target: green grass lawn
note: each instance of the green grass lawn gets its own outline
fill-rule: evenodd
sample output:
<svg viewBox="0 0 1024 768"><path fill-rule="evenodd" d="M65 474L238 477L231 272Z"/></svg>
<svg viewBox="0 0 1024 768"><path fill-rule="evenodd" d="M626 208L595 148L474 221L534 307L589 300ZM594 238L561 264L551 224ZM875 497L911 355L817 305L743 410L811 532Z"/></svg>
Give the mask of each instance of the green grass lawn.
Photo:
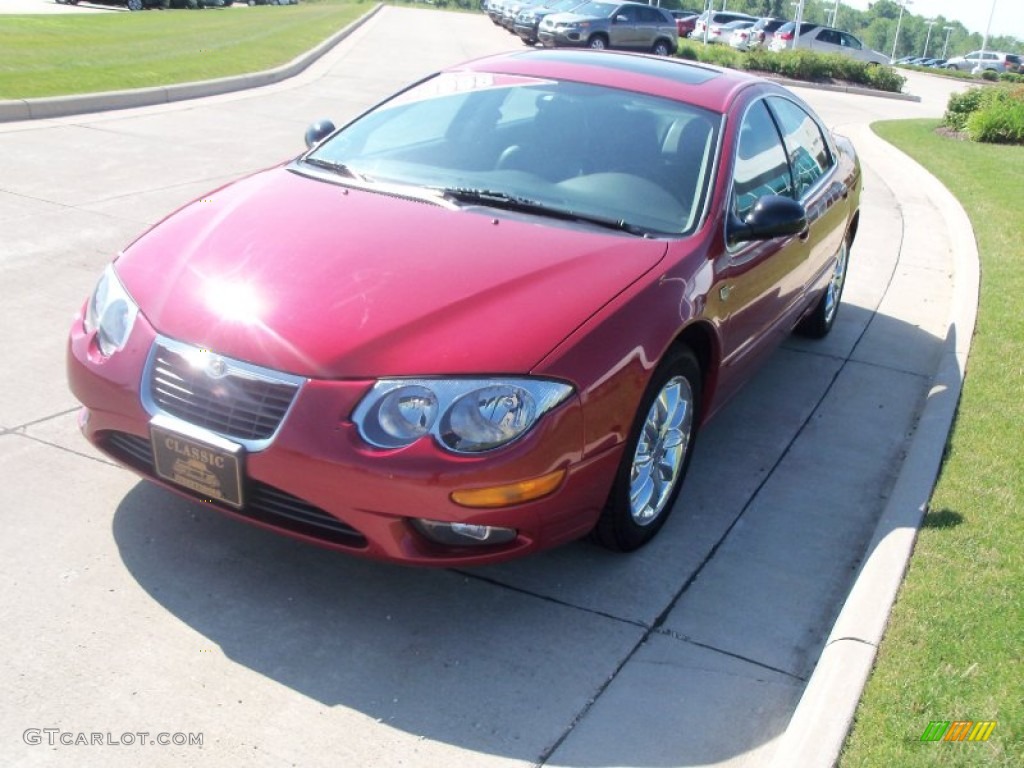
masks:
<svg viewBox="0 0 1024 768"><path fill-rule="evenodd" d="M913 157L955 194L971 219L978 243L982 275L979 315L957 419L947 447L947 455L909 569L841 761L842 768L907 768L943 766L1024 766L1024 434L1024 201L1024 147L985 145L948 139L935 133L936 121L901 121L875 125L877 133ZM929 721L998 721L986 743L921 742Z"/></svg>
<svg viewBox="0 0 1024 768"><path fill-rule="evenodd" d="M285 63L324 40L372 8L370 0L308 0L295 6L237 7L226 9L151 11L128 13L13 15L0 17L0 99L17 99L127 89L203 80L269 69Z"/></svg>

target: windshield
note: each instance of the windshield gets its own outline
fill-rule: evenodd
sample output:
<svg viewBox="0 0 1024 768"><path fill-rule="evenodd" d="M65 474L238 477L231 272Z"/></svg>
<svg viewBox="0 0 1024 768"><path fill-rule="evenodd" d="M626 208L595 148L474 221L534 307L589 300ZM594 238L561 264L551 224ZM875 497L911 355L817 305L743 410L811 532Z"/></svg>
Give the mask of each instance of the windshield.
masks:
<svg viewBox="0 0 1024 768"><path fill-rule="evenodd" d="M583 16L595 18L607 18L620 7L621 4L595 1L585 3L574 10L573 13Z"/></svg>
<svg viewBox="0 0 1024 768"><path fill-rule="evenodd" d="M718 140L720 118L715 114L680 102L617 89L544 79L477 73L441 73L368 112L306 155L299 163L315 168L334 167L336 182L393 188L397 185L432 192L463 204L488 205L500 198L529 202L529 211L542 216L545 205L562 216L569 211L596 220L611 220L653 233L678 235L691 233L699 223Z"/></svg>

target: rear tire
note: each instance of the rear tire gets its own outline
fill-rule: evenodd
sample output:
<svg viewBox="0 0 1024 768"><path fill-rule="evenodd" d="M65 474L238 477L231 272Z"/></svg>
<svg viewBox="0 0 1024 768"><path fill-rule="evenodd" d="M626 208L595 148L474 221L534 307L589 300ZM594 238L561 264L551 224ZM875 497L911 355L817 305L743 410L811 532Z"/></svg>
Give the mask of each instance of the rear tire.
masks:
<svg viewBox="0 0 1024 768"><path fill-rule="evenodd" d="M844 236L829 283L814 310L799 323L795 331L799 334L811 338L819 339L828 335L834 325L840 304L849 262L849 239Z"/></svg>
<svg viewBox="0 0 1024 768"><path fill-rule="evenodd" d="M592 533L592 538L603 546L614 551L626 552L635 550L649 542L660 530L669 516L680 491L692 455L696 437L702 392L702 379L698 358L687 346L671 349L654 373L641 401L607 502Z"/></svg>
<svg viewBox="0 0 1024 768"><path fill-rule="evenodd" d="M669 56L671 50L669 42L664 40L658 40L654 45L652 51L654 55L661 56Z"/></svg>
<svg viewBox="0 0 1024 768"><path fill-rule="evenodd" d="M129 11L141 11L143 8L143 0L127 0L126 4Z"/></svg>

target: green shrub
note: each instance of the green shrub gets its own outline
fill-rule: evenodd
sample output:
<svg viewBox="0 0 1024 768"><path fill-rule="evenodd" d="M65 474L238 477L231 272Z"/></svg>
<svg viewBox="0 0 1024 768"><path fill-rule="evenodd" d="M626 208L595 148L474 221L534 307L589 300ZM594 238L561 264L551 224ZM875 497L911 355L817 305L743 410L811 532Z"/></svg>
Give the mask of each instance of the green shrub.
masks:
<svg viewBox="0 0 1024 768"><path fill-rule="evenodd" d="M950 96L942 122L946 126L960 132L966 132L973 141L996 143L1024 143L1024 84L1017 83L990 87L977 87Z"/></svg>
<svg viewBox="0 0 1024 768"><path fill-rule="evenodd" d="M724 67L736 69L742 69L743 65L744 55L740 52L730 46L716 45L707 45L700 55L700 61Z"/></svg>
<svg viewBox="0 0 1024 768"><path fill-rule="evenodd" d="M760 73L765 73L799 81L826 82L836 80L892 92L900 92L906 79L891 67L871 65L838 54L824 55L803 49L774 52L761 48L756 48L744 53L722 45L705 45L681 40L677 52L681 58Z"/></svg>
<svg viewBox="0 0 1024 768"><path fill-rule="evenodd" d="M1002 100L996 100L970 115L967 121L967 132L972 140L980 142L1006 144L1024 144L1024 101Z"/></svg>
<svg viewBox="0 0 1024 768"><path fill-rule="evenodd" d="M677 51L677 55L684 60L695 61L699 60L699 55L697 47L691 43L681 41L679 43Z"/></svg>
<svg viewBox="0 0 1024 768"><path fill-rule="evenodd" d="M891 67L881 66L867 67L865 74L867 79L867 84L872 87L881 90L900 94L907 79Z"/></svg>
<svg viewBox="0 0 1024 768"><path fill-rule="evenodd" d="M996 81L999 79L999 75L995 72L990 70L984 70L981 75L982 79L989 81Z"/></svg>

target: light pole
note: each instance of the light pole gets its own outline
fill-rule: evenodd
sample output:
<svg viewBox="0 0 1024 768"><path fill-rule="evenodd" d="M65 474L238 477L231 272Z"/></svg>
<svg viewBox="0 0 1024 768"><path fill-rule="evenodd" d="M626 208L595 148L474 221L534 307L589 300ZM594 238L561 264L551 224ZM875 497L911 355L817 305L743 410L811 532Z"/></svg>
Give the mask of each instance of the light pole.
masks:
<svg viewBox="0 0 1024 768"><path fill-rule="evenodd" d="M900 12L891 55L890 58L890 62L894 61L902 20L902 16L907 5L911 4L911 0L902 0L900 7Z"/></svg>
<svg viewBox="0 0 1024 768"><path fill-rule="evenodd" d="M928 45L930 41L930 36L933 26L938 22L935 20L927 20L926 23L928 27L928 31L926 35L926 40L924 45L924 49L922 53L922 57L927 57L927 53Z"/></svg>
<svg viewBox="0 0 1024 768"><path fill-rule="evenodd" d="M982 67L980 62L984 60L984 56L986 49L993 17L994 15L996 4L996 0L993 0L989 18L981 49L981 54L979 58L979 64L972 70L972 74L978 74L982 72Z"/></svg>
<svg viewBox="0 0 1024 768"><path fill-rule="evenodd" d="M945 59L947 55L948 44L951 31L955 28L948 26L943 28L946 33L945 41L941 58Z"/></svg>
<svg viewBox="0 0 1024 768"><path fill-rule="evenodd" d="M792 4L797 6L797 12L795 18L795 24L792 47L795 51L800 36L803 17L805 0L797 0L799 1Z"/></svg>
<svg viewBox="0 0 1024 768"><path fill-rule="evenodd" d="M835 0L834 5L832 11L830 26L835 28L836 22L840 0Z"/></svg>

